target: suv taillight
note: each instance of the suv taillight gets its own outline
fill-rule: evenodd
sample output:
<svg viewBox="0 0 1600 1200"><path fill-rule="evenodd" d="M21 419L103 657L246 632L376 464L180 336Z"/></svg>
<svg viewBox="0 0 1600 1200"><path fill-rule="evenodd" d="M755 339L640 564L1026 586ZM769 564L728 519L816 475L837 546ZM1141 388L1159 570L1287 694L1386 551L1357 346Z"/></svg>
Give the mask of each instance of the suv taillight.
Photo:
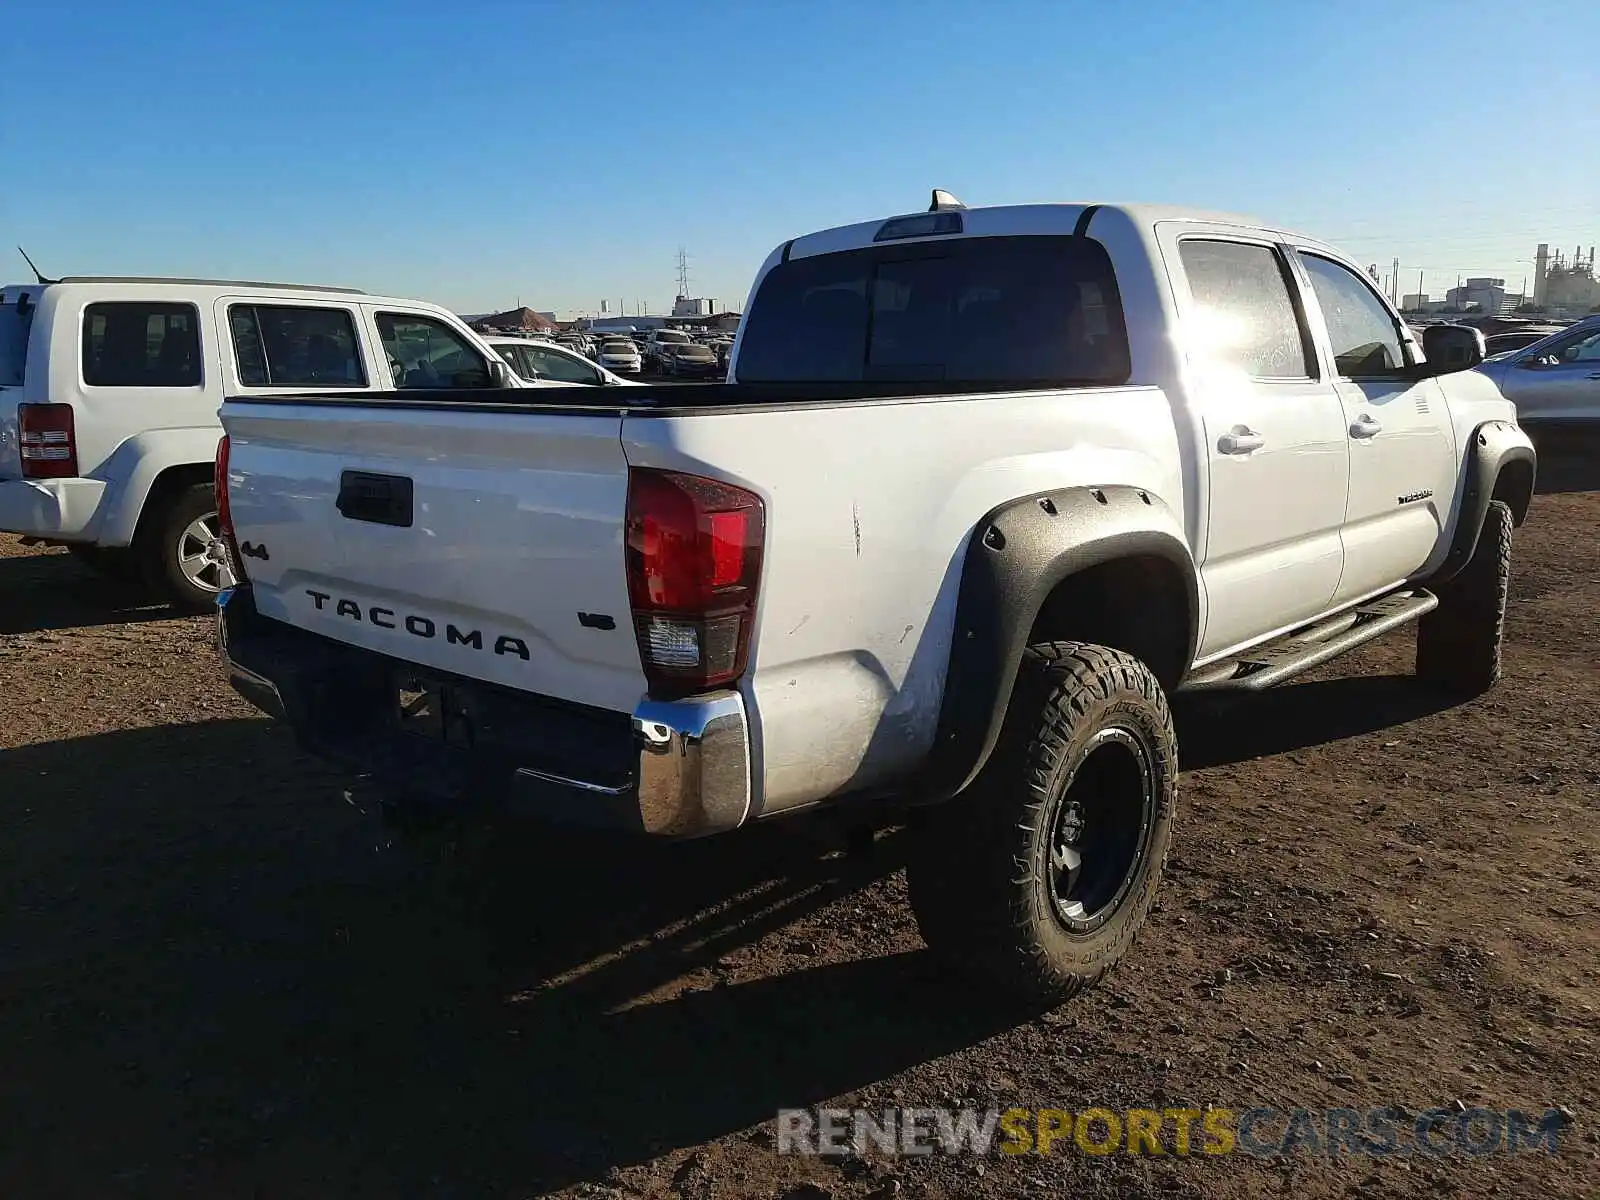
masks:
<svg viewBox="0 0 1600 1200"><path fill-rule="evenodd" d="M214 499L216 504L220 534L229 559L228 566L236 581L241 584L247 582L232 520L228 488L228 476L230 456L230 437L225 434L220 439L216 451L214 471Z"/></svg>
<svg viewBox="0 0 1600 1200"><path fill-rule="evenodd" d="M69 478L78 476L73 407L67 404L20 404L17 409L21 474L25 479L46 479Z"/></svg>
<svg viewBox="0 0 1600 1200"><path fill-rule="evenodd" d="M629 472L625 555L631 610L642 663L652 696L683 695L732 684L744 673L752 629L764 542L764 507L760 498L747 490L699 476L634 467Z"/></svg>

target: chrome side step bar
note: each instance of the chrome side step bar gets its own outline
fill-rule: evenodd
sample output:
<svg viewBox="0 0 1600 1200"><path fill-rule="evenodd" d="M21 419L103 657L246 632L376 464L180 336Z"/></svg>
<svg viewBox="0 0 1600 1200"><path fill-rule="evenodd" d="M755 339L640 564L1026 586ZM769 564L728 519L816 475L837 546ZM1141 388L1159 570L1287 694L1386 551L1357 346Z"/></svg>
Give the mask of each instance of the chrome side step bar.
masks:
<svg viewBox="0 0 1600 1200"><path fill-rule="evenodd" d="M1270 688L1423 616L1438 606L1438 598L1423 589L1392 593L1307 627L1298 629L1228 660L1202 668L1189 677L1179 688L1179 692L1253 692Z"/></svg>

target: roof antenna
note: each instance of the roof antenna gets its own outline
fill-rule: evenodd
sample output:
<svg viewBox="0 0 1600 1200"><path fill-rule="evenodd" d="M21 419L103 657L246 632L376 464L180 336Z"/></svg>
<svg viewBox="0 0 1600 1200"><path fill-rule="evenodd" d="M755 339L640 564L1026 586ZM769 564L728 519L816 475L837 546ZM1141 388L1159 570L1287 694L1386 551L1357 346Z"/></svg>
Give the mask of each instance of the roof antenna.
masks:
<svg viewBox="0 0 1600 1200"><path fill-rule="evenodd" d="M928 211L933 212L951 210L963 210L968 207L947 190L934 188L932 192L932 198Z"/></svg>
<svg viewBox="0 0 1600 1200"><path fill-rule="evenodd" d="M25 260L30 268L35 274L37 283L41 285L50 285L59 282L58 280L49 279L43 276L31 259L20 246L16 247L19 253Z"/></svg>

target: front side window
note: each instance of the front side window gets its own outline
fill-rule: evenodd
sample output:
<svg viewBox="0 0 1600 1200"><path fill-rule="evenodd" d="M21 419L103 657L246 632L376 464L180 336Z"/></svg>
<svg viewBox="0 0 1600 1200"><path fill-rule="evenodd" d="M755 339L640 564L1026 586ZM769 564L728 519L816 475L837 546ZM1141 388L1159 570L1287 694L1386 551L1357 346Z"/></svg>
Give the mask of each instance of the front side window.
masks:
<svg viewBox="0 0 1600 1200"><path fill-rule="evenodd" d="M1600 362L1600 330L1594 330L1551 348L1548 354L1556 358L1563 364L1571 364Z"/></svg>
<svg viewBox="0 0 1600 1200"><path fill-rule="evenodd" d="M1205 239L1182 239L1178 253L1197 309L1186 320L1199 349L1257 379L1306 379L1312 375L1306 335L1293 300L1284 263L1276 250L1266 245Z"/></svg>
<svg viewBox="0 0 1600 1200"><path fill-rule="evenodd" d="M531 368L527 363L522 346L499 343L491 343L491 349L504 360L520 377L530 380L534 378Z"/></svg>
<svg viewBox="0 0 1600 1200"><path fill-rule="evenodd" d="M594 367L571 356L548 348L529 346L524 350L528 363L537 378L567 384L597 385L601 383L601 377Z"/></svg>
<svg viewBox="0 0 1600 1200"><path fill-rule="evenodd" d="M1125 382L1129 373L1129 352L1117 290L1108 257L1100 244L1080 237L985 237L842 252L793 260L773 268L762 283L747 320L737 373L742 382L823 382L884 381L1010 386L1104 385Z"/></svg>
<svg viewBox="0 0 1600 1200"><path fill-rule="evenodd" d="M429 317L410 314L378 313L376 320L396 389L484 388L494 386L488 363L475 347L445 323Z"/></svg>
<svg viewBox="0 0 1600 1200"><path fill-rule="evenodd" d="M1354 272L1342 265L1314 255L1302 254L1301 260L1307 271L1328 331L1336 369L1340 375L1354 378L1397 376L1406 370L1406 362L1396 321L1371 287Z"/></svg>
<svg viewBox="0 0 1600 1200"><path fill-rule="evenodd" d="M202 381L197 309L190 304L127 302L106 302L87 305L83 313L82 368L85 385L110 387L197 387Z"/></svg>
<svg viewBox="0 0 1600 1200"><path fill-rule="evenodd" d="M239 305L229 307L229 324L241 385L254 386L364 387L366 383L353 316L345 309L296 306Z"/></svg>

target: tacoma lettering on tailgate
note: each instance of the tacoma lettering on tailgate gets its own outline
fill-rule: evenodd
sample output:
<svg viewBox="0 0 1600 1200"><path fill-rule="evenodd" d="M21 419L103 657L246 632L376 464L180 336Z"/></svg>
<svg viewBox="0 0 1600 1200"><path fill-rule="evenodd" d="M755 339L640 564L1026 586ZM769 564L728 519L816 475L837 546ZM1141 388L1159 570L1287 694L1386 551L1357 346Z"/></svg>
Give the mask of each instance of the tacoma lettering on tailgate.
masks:
<svg viewBox="0 0 1600 1200"><path fill-rule="evenodd" d="M330 600L335 615L370 624L378 628L393 630L403 628L411 635L426 639L439 637L439 622L425 615L399 613L387 607L362 604L352 599L338 597L312 589L305 589L319 611L328 611ZM483 631L475 629L463 631L452 623L445 622L443 635L447 643L482 651L486 648ZM530 653L523 639L509 635L499 635L493 640L492 651L498 655L515 655L526 661L530 661Z"/></svg>

